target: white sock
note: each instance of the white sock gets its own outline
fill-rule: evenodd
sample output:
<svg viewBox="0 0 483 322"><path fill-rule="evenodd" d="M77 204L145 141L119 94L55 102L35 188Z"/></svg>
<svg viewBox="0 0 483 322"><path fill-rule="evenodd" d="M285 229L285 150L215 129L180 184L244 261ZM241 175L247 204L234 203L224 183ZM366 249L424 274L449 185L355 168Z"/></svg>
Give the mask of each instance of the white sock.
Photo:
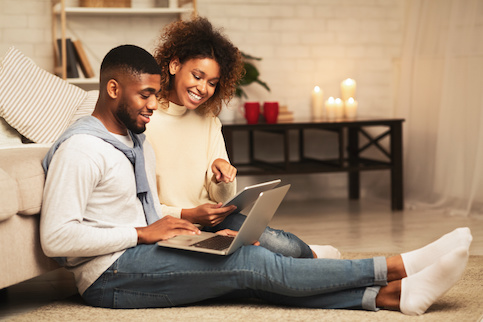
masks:
<svg viewBox="0 0 483 322"><path fill-rule="evenodd" d="M443 295L459 280L463 273L469 256L468 249L463 246L443 256L435 263L412 276L402 279L401 289L400 308L401 312L408 315L422 315L437 299Z"/></svg>
<svg viewBox="0 0 483 322"><path fill-rule="evenodd" d="M340 259L341 255L339 251L335 247L328 245L309 245L312 251L316 254L317 258L334 259Z"/></svg>
<svg viewBox="0 0 483 322"><path fill-rule="evenodd" d="M462 247L469 249L472 239L470 228L465 227L463 228L458 228L449 233L446 234L437 240L419 249L409 252L401 254L407 275L410 276L435 263L439 258L457 248Z"/></svg>

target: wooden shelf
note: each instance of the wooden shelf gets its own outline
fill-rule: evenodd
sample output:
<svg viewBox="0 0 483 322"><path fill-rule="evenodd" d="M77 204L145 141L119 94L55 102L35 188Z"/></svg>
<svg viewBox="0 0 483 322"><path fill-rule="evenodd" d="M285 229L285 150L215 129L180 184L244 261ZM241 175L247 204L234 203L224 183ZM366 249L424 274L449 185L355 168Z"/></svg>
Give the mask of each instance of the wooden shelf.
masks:
<svg viewBox="0 0 483 322"><path fill-rule="evenodd" d="M91 78L67 78L66 81L72 84L87 85L94 85L99 83L99 81L98 77L95 77Z"/></svg>
<svg viewBox="0 0 483 322"><path fill-rule="evenodd" d="M81 78L67 79L67 62L66 55L63 55L61 59L57 57L59 52L66 52L66 27L67 16L83 16L92 17L115 16L147 16L178 15L180 20L182 15L188 13L197 14L196 5L196 0L190 0L191 6L175 7L153 7L149 8L115 7L83 7L65 6L66 0L52 0L52 34L54 54L54 67L61 67L61 77L70 83L82 85L83 84L89 85L98 84L98 78ZM60 22L61 42L59 46L57 44L57 29L58 19Z"/></svg>
<svg viewBox="0 0 483 322"><path fill-rule="evenodd" d="M170 8L166 7L144 8L121 8L109 7L111 8L104 7L100 8L88 7L65 7L65 13L71 15L155 15L176 14L180 14L193 12L193 8ZM57 3L54 7L53 12L58 15L62 14L61 13L61 4Z"/></svg>

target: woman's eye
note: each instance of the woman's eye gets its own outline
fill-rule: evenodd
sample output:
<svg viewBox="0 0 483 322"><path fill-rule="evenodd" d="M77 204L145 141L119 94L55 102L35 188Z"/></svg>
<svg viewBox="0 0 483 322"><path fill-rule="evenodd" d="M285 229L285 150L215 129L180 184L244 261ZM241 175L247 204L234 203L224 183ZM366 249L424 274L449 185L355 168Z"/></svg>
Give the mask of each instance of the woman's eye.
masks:
<svg viewBox="0 0 483 322"><path fill-rule="evenodd" d="M198 80L202 78L201 77L197 75L193 74L193 77Z"/></svg>

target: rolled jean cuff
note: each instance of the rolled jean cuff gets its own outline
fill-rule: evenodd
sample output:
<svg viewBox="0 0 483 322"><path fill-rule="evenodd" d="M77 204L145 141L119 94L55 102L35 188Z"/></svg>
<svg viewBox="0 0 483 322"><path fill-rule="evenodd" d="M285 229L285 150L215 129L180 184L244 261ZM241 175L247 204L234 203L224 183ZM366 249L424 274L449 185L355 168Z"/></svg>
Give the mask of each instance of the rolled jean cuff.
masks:
<svg viewBox="0 0 483 322"><path fill-rule="evenodd" d="M374 285L379 286L386 286L387 284L387 265L386 258L384 257L374 257Z"/></svg>
<svg viewBox="0 0 483 322"><path fill-rule="evenodd" d="M367 287L364 292L362 299L362 309L370 311L378 311L378 309L376 306L376 297L378 294L381 287L382 286L373 286L371 287Z"/></svg>
<svg viewBox="0 0 483 322"><path fill-rule="evenodd" d="M381 287L387 285L387 263L385 257L373 257L374 265L374 286L366 288L363 295L362 302L362 309L372 311L377 311L376 302L376 297L378 294Z"/></svg>

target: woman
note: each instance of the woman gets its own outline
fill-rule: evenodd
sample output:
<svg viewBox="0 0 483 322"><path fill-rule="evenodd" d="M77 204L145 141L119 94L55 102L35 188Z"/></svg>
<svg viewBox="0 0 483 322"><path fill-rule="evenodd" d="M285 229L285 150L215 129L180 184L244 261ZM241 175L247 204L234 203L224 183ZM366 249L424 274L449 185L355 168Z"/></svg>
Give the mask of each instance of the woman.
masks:
<svg viewBox="0 0 483 322"><path fill-rule="evenodd" d="M208 232L223 229L238 230L246 217L228 207L221 207L222 202L236 194L236 169L229 162L221 130L221 124L217 116L221 110L222 102L228 101L233 95L237 84L243 73L243 65L240 52L226 37L212 27L208 20L199 17L189 21L177 21L166 27L154 55L163 72L159 100L159 107L152 117L146 132L147 137L156 152L157 163L156 167L158 195L163 208L163 214L180 217L194 223L203 225ZM340 258L340 253L334 247L314 245L310 247L293 234L267 228L260 238L261 245L270 250L287 256L309 258Z"/></svg>

